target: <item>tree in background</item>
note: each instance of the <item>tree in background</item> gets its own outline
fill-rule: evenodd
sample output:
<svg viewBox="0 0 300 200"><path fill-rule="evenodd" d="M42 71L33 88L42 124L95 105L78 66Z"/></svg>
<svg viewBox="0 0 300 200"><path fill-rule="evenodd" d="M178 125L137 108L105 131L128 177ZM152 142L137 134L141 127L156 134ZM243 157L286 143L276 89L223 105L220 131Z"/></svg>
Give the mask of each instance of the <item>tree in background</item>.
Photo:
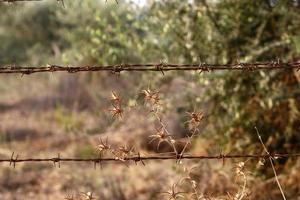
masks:
<svg viewBox="0 0 300 200"><path fill-rule="evenodd" d="M1 52L1 62L47 63L52 61L51 57L57 55L56 62L93 64L97 63L106 64L140 62L156 62L160 61L186 63L192 62L223 63L265 61L278 59L288 61L299 59L300 45L300 21L299 8L296 1L268 1L264 0L254 1L225 0L221 1L191 1L185 0L151 1L144 7L124 2L117 4L106 4L91 0L83 2L75 1L66 2L67 10L55 5L51 6L25 7L23 13L11 12L14 8L0 7L8 16L1 19L0 40L3 44ZM300 117L299 119L300 101L299 72L292 70L288 71L272 71L244 73L236 72L218 72L196 75L198 79L198 87L205 88L205 93L200 96L201 102L208 102L211 106L206 134L213 135L217 142L223 144L222 148L235 149L241 151L253 150L253 144L257 143L257 138L254 131L254 126L258 127L264 140L271 150L277 150L283 152L292 152L299 148ZM137 83L142 83L147 86L149 78L158 84L162 82L161 76L147 74L142 77L138 75L131 79ZM182 98L189 97L193 102L187 102L192 108L197 93L191 90L187 89L181 93ZM168 73L164 79L171 79L176 78L176 73ZM179 114L186 115L179 110Z"/></svg>
<svg viewBox="0 0 300 200"><path fill-rule="evenodd" d="M226 0L218 2L200 1L184 1L170 0L150 3L143 11L129 16L136 21L129 27L120 23L110 23L106 25L102 25L106 18L99 22L100 26L92 31L92 40L97 43L102 51L103 44L113 44L108 46L111 55L106 60L121 55L121 60L115 59L110 61L122 61L123 56L131 61L158 61L154 59L160 58L169 62L192 62L225 63L265 61L275 61L280 60L289 61L298 60L300 48L300 21L299 8L296 1L248 1ZM299 149L299 142L300 120L299 116L300 102L299 72L295 70L288 71L270 71L246 73L226 72L199 75L199 87L206 87L206 94L200 97L205 101L213 103L209 119L211 125L207 132L229 148L244 151L253 150L253 144L257 143L257 137L254 130L254 126L258 126L264 140L271 150L276 150L284 152L292 152ZM110 32L115 38L111 38L106 34ZM110 39L116 39L114 44ZM135 56L129 56L125 53L129 53ZM103 51L98 55L103 56ZM120 17L122 20L127 17ZM115 44L116 48L111 49ZM144 58L139 60L134 58Z"/></svg>

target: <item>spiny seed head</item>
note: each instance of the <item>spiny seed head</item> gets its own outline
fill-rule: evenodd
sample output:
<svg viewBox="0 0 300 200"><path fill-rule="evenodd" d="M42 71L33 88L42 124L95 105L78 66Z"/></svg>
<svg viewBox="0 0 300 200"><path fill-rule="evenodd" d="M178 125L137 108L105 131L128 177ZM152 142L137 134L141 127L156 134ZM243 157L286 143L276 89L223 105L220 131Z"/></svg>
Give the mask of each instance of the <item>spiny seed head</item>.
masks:
<svg viewBox="0 0 300 200"><path fill-rule="evenodd" d="M110 101L113 103L120 103L121 100L120 97L116 92L112 91Z"/></svg>
<svg viewBox="0 0 300 200"><path fill-rule="evenodd" d="M119 150L122 154L123 153L127 155L134 152L134 146L130 147L126 146L128 145L124 145L120 147L119 146Z"/></svg>
<svg viewBox="0 0 300 200"><path fill-rule="evenodd" d="M176 190L177 185L175 184L173 184L170 191L166 192L162 192L162 194L164 194L168 196L169 198L169 200L176 200L180 198L184 198L184 195L183 194L187 192L183 192L177 191Z"/></svg>
<svg viewBox="0 0 300 200"><path fill-rule="evenodd" d="M111 113L113 117L122 118L123 110L120 106L113 105L113 108L108 110L111 112Z"/></svg>
<svg viewBox="0 0 300 200"><path fill-rule="evenodd" d="M100 137L99 139L99 145L97 145L96 149L100 154L106 151L111 150L111 147L108 143L108 139L107 137L105 141L103 141Z"/></svg>
<svg viewBox="0 0 300 200"><path fill-rule="evenodd" d="M184 123L188 123L190 127L189 128L194 131L198 131L198 128L200 124L204 117L204 113L202 112L198 112L195 111L191 112L187 112L188 116L189 116L189 120Z"/></svg>
<svg viewBox="0 0 300 200"><path fill-rule="evenodd" d="M193 111L195 112L188 113L190 117L190 121L193 122L194 122L198 123L202 121L204 117L204 113L200 111L201 112L197 112Z"/></svg>
<svg viewBox="0 0 300 200"><path fill-rule="evenodd" d="M74 199L73 195L68 194L64 199L67 200L74 200Z"/></svg>
<svg viewBox="0 0 300 200"><path fill-rule="evenodd" d="M244 162L239 162L236 166L236 174L240 175L243 174L244 174L244 170L245 164Z"/></svg>
<svg viewBox="0 0 300 200"><path fill-rule="evenodd" d="M145 101L149 103L154 105L158 105L160 101L159 92L155 91L151 91L150 89L145 89L147 90L142 90L142 94L144 94L144 97Z"/></svg>
<svg viewBox="0 0 300 200"><path fill-rule="evenodd" d="M171 135L167 134L164 128L162 127L161 129L157 130L156 134L151 135L148 137L152 138L149 143L151 143L156 140L158 141L157 147L157 151L158 150L161 143L166 142L171 146L174 146L175 141L176 142L172 137Z"/></svg>
<svg viewBox="0 0 300 200"><path fill-rule="evenodd" d="M164 128L160 128L159 130L158 128L156 134L152 135L149 136L149 137L161 139L166 139L170 137L170 135L169 135L165 132Z"/></svg>
<svg viewBox="0 0 300 200"><path fill-rule="evenodd" d="M93 193L91 192L83 193L82 191L82 195L83 195L85 200L93 200L96 198L93 197Z"/></svg>

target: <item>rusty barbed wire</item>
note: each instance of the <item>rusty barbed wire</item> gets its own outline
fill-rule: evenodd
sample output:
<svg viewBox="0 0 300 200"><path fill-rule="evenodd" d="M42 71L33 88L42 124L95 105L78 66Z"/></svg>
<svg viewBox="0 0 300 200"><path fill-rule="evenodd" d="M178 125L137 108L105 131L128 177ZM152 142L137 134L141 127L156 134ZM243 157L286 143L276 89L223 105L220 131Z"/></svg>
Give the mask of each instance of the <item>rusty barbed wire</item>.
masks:
<svg viewBox="0 0 300 200"><path fill-rule="evenodd" d="M300 157L300 153L291 154L283 153L277 153L271 154L238 154L232 155L226 154L228 155L221 154L208 156L210 155L160 155L142 156L139 154L136 156L123 157L123 161L133 161L135 162L151 160L175 160L179 159L184 160L182 159L191 160L215 160L234 159L243 158L262 159L266 159L270 158L274 159L287 158L296 158ZM0 159L0 163L8 163L11 165L16 166L16 163L21 163L28 162L32 163L37 162L50 162L55 164L59 162L59 167L62 162L90 162L95 163L115 161L120 161L114 157L82 158L64 158L58 153L58 157L48 158L19 158L19 156L14 158L14 152L10 158Z"/></svg>
<svg viewBox="0 0 300 200"><path fill-rule="evenodd" d="M46 0L0 0L0 3L10 3L25 2L41 2ZM54 0L52 1L57 1L58 3L62 3L63 7L64 5L64 0ZM119 3L118 0L114 0L117 4ZM105 0L105 3L107 3L107 0Z"/></svg>
<svg viewBox="0 0 300 200"><path fill-rule="evenodd" d="M241 62L229 64L208 64L204 63L196 64L176 64L164 63L164 62L156 64L155 63L145 64L128 64L106 65L97 65L75 66L68 66L52 65L32 67L33 66L26 66L4 65L0 66L0 73L17 73L25 75L29 75L34 73L51 72L66 72L70 73L85 72L91 72L108 71L112 73L119 73L123 71L155 71L163 73L167 71L191 71L208 72L222 70L245 71L269 70L288 69L293 69L300 70L300 62L288 62L273 61L269 62L265 62L243 63Z"/></svg>
<svg viewBox="0 0 300 200"><path fill-rule="evenodd" d="M22 2L32 2L43 1L45 0L0 0L0 3L4 2L7 3ZM59 1L61 0L57 0Z"/></svg>

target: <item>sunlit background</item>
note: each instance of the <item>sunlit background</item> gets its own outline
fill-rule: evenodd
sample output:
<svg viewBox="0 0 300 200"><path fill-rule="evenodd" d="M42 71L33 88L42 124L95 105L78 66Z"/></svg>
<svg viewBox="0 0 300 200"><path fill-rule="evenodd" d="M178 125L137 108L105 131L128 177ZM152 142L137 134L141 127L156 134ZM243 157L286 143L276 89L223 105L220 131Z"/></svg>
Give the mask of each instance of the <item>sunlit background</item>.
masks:
<svg viewBox="0 0 300 200"><path fill-rule="evenodd" d="M33 157L55 157L60 153L61 157L91 158L99 156L99 138L106 139L114 149L124 145L135 146L135 150L144 155L169 152L174 148L165 142L158 147L158 141L150 141L161 125L144 98L145 91L158 92L160 105L157 112L168 131L176 141L176 149L182 150L191 134L190 113L203 113L204 117L197 128L197 135L187 149L185 153L198 155L247 154L264 152L253 127L258 128L265 144L270 152L299 153L300 112L300 72L296 70L277 70L249 72L164 72L123 72L119 74L100 72L70 74L58 73L23 75L0 75L0 157L9 159L14 151L20 158ZM92 0L78 1L64 0L64 8L61 2L47 0L39 2L0 3L0 65L43 66L54 64L69 66L138 63L229 63L267 61L298 61L300 53L300 13L298 1L270 1L266 0L248 1L229 0L215 1L201 0L197 1L179 0L157 1L153 0L109 1ZM162 193L170 191L174 183L177 191L184 191L182 199L196 199L195 193L203 199L282 199L282 195L276 184L273 171L268 160L235 159L231 161L183 161L178 164L174 161L146 161L146 165L120 162L107 163L94 169L93 163L61 163L60 169L52 163L17 163L15 169L7 164L0 164L0 199L63 199L73 194L75 199L86 198L86 194L93 194L96 199L146 200L153 199L171 199ZM276 171L287 199L300 199L300 167L299 158L275 160ZM112 91L121 98L122 116L114 116L112 112Z"/></svg>

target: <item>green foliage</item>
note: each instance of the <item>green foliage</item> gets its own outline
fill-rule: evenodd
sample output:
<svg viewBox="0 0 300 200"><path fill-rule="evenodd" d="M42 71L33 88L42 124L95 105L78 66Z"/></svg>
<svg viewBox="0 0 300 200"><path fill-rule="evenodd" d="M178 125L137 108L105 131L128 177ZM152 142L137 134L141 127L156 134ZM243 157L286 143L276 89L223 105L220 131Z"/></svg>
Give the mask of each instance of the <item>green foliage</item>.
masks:
<svg viewBox="0 0 300 200"><path fill-rule="evenodd" d="M95 147L91 145L82 145L80 146L77 148L76 148L74 153L76 157L83 158L89 158L97 156L95 154Z"/></svg>
<svg viewBox="0 0 300 200"><path fill-rule="evenodd" d="M24 63L35 64L39 64L43 63L48 59L48 62L55 59L49 59L55 55L55 46L63 46L64 42L58 35L57 30L62 26L55 16L55 11L54 7L46 5L38 6L14 5L13 6L1 4L0 9L2 16L0 20L0 39L1 43L0 50L0 62L6 64L20 64Z"/></svg>
<svg viewBox="0 0 300 200"><path fill-rule="evenodd" d="M291 1L276 1L273 7L270 1L260 0L256 1L236 0L209 1L201 0L197 1L179 0L157 1L148 1L148 5L142 8L132 4L124 2L117 4L104 4L97 1L89 0L85 1L69 1L66 10L54 4L35 7L24 7L21 12L12 12L14 8L0 7L2 13L6 13L5 17L0 19L1 24L0 29L0 63L16 62L39 63L46 63L54 60L70 64L79 63L92 64L99 63L104 64L165 61L170 62L193 62L224 63L260 61L281 59L286 61L299 59L300 45L300 21L299 8L292 5ZM196 98L210 105L208 135L214 133L214 138L225 145L241 150L253 149L253 145L257 140L254 130L254 126L258 127L266 143L273 145L269 148L285 152L291 152L298 148L300 124L299 112L300 108L300 101L299 72L293 71L266 71L249 73L234 72L218 72L196 75L198 79L197 85L205 91L200 97L193 90L180 91L182 98L191 99L187 104L192 108L196 106L194 100ZM132 86L138 86L129 92L135 94L141 86L146 87L150 82L159 83L161 75L131 75ZM171 79L176 78L177 73L168 73L166 78Z"/></svg>
<svg viewBox="0 0 300 200"><path fill-rule="evenodd" d="M85 120L83 116L79 113L76 113L72 111L67 110L60 106L57 106L57 107L54 113L54 120L67 132L72 132L83 131L84 124L85 124L84 120Z"/></svg>

